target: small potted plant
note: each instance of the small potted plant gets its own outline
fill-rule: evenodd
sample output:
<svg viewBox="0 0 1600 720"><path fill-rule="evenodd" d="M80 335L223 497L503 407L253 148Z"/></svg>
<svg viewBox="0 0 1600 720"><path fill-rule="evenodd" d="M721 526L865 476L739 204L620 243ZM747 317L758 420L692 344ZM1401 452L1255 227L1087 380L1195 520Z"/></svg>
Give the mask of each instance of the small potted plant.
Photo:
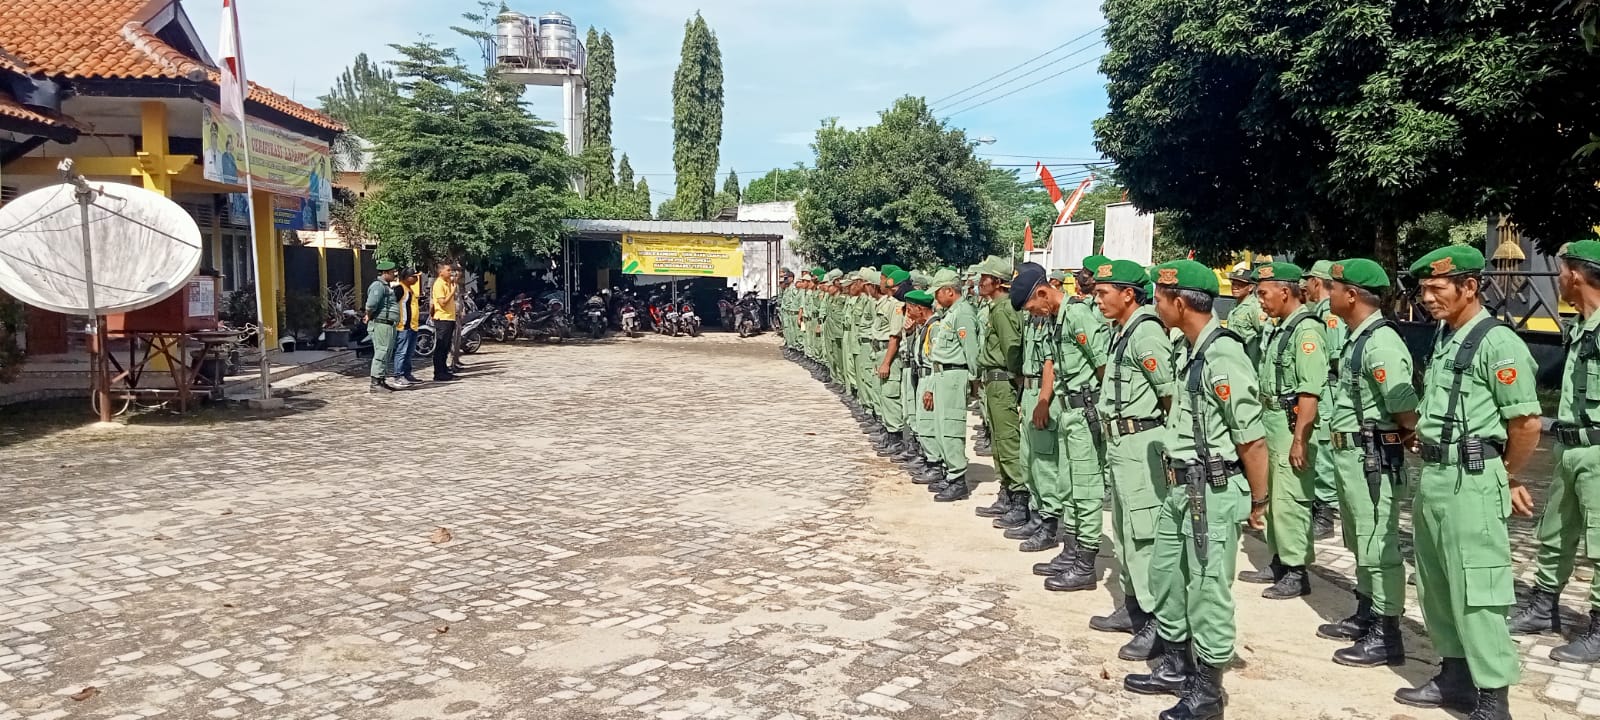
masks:
<svg viewBox="0 0 1600 720"><path fill-rule="evenodd" d="M348 349L350 342L350 315L346 312L355 310L357 300L354 288L347 284L340 284L329 288L325 320L322 328L324 349L337 350Z"/></svg>

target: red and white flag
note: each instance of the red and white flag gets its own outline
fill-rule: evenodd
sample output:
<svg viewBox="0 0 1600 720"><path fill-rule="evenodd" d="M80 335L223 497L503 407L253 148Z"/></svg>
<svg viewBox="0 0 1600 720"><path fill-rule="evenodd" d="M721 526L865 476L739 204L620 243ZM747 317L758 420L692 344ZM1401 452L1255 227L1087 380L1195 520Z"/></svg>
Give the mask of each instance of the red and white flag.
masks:
<svg viewBox="0 0 1600 720"><path fill-rule="evenodd" d="M1088 187L1094 182L1094 177L1092 174L1084 180L1070 198L1065 204L1065 208L1061 210L1061 214L1058 218L1056 224L1063 224L1070 221L1072 216L1075 212L1082 200Z"/></svg>
<svg viewBox="0 0 1600 720"><path fill-rule="evenodd" d="M225 115L232 116L244 122L246 117L244 103L249 90L242 56L242 47L237 12L237 0L223 0L221 38L219 43L220 99L221 109Z"/></svg>
<svg viewBox="0 0 1600 720"><path fill-rule="evenodd" d="M1064 213L1066 209L1066 203L1062 193L1051 173L1042 163L1036 162L1036 172L1041 182L1047 191L1058 213Z"/></svg>
<svg viewBox="0 0 1600 720"><path fill-rule="evenodd" d="M1031 221L1025 223L1024 238L1024 251L1031 252L1035 250L1033 234L1031 227Z"/></svg>

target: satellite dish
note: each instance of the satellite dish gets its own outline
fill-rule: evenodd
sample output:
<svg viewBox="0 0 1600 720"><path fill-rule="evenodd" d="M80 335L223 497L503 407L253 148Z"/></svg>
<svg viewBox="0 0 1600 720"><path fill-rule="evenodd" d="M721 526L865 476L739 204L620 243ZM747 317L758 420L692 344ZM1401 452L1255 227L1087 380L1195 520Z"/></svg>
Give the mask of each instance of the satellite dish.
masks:
<svg viewBox="0 0 1600 720"><path fill-rule="evenodd" d="M101 315L121 314L153 305L177 293L199 269L203 244L198 226L182 207L160 194L137 186L98 182L88 210L89 240L92 250L95 311ZM90 311L85 278L83 216L74 184L58 184L24 194L0 209L0 288L25 304L69 315L85 315Z"/></svg>

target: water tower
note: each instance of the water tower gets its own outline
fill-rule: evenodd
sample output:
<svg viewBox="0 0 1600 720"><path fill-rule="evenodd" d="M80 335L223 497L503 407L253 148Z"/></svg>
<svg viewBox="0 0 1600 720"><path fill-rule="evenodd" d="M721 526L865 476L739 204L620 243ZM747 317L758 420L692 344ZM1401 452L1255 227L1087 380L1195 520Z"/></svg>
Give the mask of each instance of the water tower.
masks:
<svg viewBox="0 0 1600 720"><path fill-rule="evenodd" d="M563 90L563 112L560 125L567 138L569 153L577 157L584 149L583 131L586 100L586 50L580 40L576 26L570 17L554 11L534 18L516 12L507 12L497 16L494 59L503 77L511 81L525 85L560 86Z"/></svg>

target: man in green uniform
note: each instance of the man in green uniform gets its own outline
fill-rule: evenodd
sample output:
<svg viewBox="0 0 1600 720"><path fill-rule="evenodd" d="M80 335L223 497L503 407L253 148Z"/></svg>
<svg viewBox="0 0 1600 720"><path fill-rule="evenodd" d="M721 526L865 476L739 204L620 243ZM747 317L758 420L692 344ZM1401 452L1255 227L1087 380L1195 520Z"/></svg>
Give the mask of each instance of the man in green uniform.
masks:
<svg viewBox="0 0 1600 720"><path fill-rule="evenodd" d="M1065 270L1055 270L1048 273L1048 282L1050 286L1058 290L1064 291L1065 280L1068 274Z"/></svg>
<svg viewBox="0 0 1600 720"><path fill-rule="evenodd" d="M924 290L914 288L903 293L906 313L901 356L903 364L902 375L902 404L906 413L906 450L893 459L902 463L915 484L931 484L936 460L929 447L935 443L928 442L928 413L922 410L918 389L922 373L920 360L923 335L932 312L933 297Z"/></svg>
<svg viewBox="0 0 1600 720"><path fill-rule="evenodd" d="M932 414L940 448L939 452L945 472L942 482L929 486L937 491L936 502L951 502L971 497L966 476L968 464L966 441L967 395L971 381L976 378L977 342L977 320L971 305L960 293L961 278L954 270L946 268L935 275L932 282L937 303L944 310L930 329L929 358L933 367L930 389L923 392L923 404Z"/></svg>
<svg viewBox="0 0 1600 720"><path fill-rule="evenodd" d="M877 376L878 355L874 340L874 331L878 317L878 304L881 296L882 280L877 268L862 268L857 273L860 289L856 298L856 307L854 313L854 334L856 341L854 348L852 372L858 386L858 399L869 421L865 429L877 450L881 450L888 444L888 434L885 430L879 405L880 380Z"/></svg>
<svg viewBox="0 0 1600 720"><path fill-rule="evenodd" d="M795 301L798 296L798 290L795 285L795 277L789 269L785 268L780 273L779 282L780 290L774 301L778 310L779 328L783 342L783 353L785 357L792 359L797 348L793 321L795 316Z"/></svg>
<svg viewBox="0 0 1600 720"><path fill-rule="evenodd" d="M1158 312L1167 326L1182 328L1186 340L1177 381L1182 384L1167 425L1165 464L1169 488L1159 516L1150 572L1163 655L1154 672L1126 676L1125 688L1143 694L1178 694L1181 701L1160 716L1164 720L1214 720L1222 718L1227 699L1222 687L1223 670L1235 657L1236 619L1231 586L1242 521L1260 530L1268 500L1268 459L1255 372L1238 337L1220 326L1212 311L1220 287L1213 271L1194 261L1180 260L1155 267Z"/></svg>
<svg viewBox="0 0 1600 720"><path fill-rule="evenodd" d="M914 483L932 486L943 483L945 473L941 443L933 407L924 402L925 396L933 391L935 366L931 358L932 354L933 330L942 318L942 312L929 289L932 285L932 276L924 275L927 284L919 295L914 291L907 294L908 302L917 303L916 298L926 296L930 301L919 325L913 347L913 359L916 372L915 386L913 392L914 426L923 455L924 472L913 477Z"/></svg>
<svg viewBox="0 0 1600 720"><path fill-rule="evenodd" d="M1600 558L1600 351L1597 347L1597 329L1600 323L1600 241L1590 239L1569 243L1560 252L1559 282L1561 297L1578 310L1578 317L1569 323L1565 333L1566 358L1556 424L1557 454L1556 471L1545 510L1537 526L1538 549L1537 570L1532 594L1511 618L1512 633L1560 632L1559 596L1572 574L1578 543L1584 541L1589 560ZM1600 574L1596 574L1590 589L1589 628L1573 641L1550 651L1550 658L1561 662L1595 663L1600 660Z"/></svg>
<svg viewBox="0 0 1600 720"><path fill-rule="evenodd" d="M1325 324L1324 342L1329 361L1329 386L1336 384L1341 352L1344 346L1348 328L1330 308L1330 297L1332 290L1331 261L1324 260L1316 262L1306 276L1305 284L1307 301L1312 305L1311 313ZM1313 522L1315 539L1328 539L1333 535L1338 506L1336 475L1331 456L1326 453L1316 455L1314 479ZM1320 413L1315 428L1316 445L1326 447L1330 440L1329 413Z"/></svg>
<svg viewBox="0 0 1600 720"><path fill-rule="evenodd" d="M860 269L852 272L847 272L841 280L842 290L840 305L841 328L839 365L851 402L852 412L865 428L870 422L870 412L862 403L862 389L857 373L857 355L859 351L859 340L861 296L864 290Z"/></svg>
<svg viewBox="0 0 1600 720"><path fill-rule="evenodd" d="M1055 548L1061 542L1061 520L1070 492L1060 470L1058 441L1060 410L1054 400L1054 381L1051 364L1055 351L1057 329L1054 320L1054 309L1041 306L1028 308L1024 327L1020 408L1022 424L1020 446L1024 481L1030 493L1029 513L1024 524L1006 530L1004 537L1022 541L1018 549L1028 553ZM1041 266L1027 262L1028 278L1014 278L1009 304L1016 310L1024 310L1038 284L1045 279Z"/></svg>
<svg viewBox="0 0 1600 720"><path fill-rule="evenodd" d="M1418 399L1413 379L1411 354L1396 330L1379 312L1382 294L1390 289L1389 277L1375 261L1358 258L1332 264L1330 305L1345 327L1355 328L1336 382L1327 395L1331 445L1321 451L1332 458L1340 495L1344 545L1356 557L1356 612L1344 620L1319 626L1317 634L1323 638L1354 641L1354 645L1334 652L1335 663L1359 667L1403 664L1405 651L1399 628L1405 600L1405 573L1398 539L1405 439L1415 431Z"/></svg>
<svg viewBox="0 0 1600 720"><path fill-rule="evenodd" d="M823 333L825 365L835 392L849 405L849 393L848 380L841 368L843 331L844 325L843 302L845 298L840 283L844 273L836 268L828 272L826 278L825 293L819 312Z"/></svg>
<svg viewBox="0 0 1600 720"><path fill-rule="evenodd" d="M1302 270L1292 263L1278 262L1258 266L1252 276L1262 308L1276 323L1263 337L1256 366L1270 466L1271 503L1265 535L1272 559L1267 568L1238 575L1242 582L1270 585L1261 594L1268 599L1289 599L1310 594L1309 566L1315 557L1311 513L1316 457L1323 448L1311 438L1316 418L1327 410L1321 403L1329 373L1322 323L1302 301Z"/></svg>
<svg viewBox="0 0 1600 720"><path fill-rule="evenodd" d="M370 369L370 392L391 391L396 389L387 382L396 340L396 325L400 317L399 305L391 285L396 279L396 264L390 261L379 261L376 266L379 276L369 286L365 300L366 320L374 351Z"/></svg>
<svg viewBox="0 0 1600 720"><path fill-rule="evenodd" d="M1096 269L1095 297L1100 311L1110 322L1110 345L1099 394L1099 413L1105 428L1107 466L1112 492L1112 524L1123 602L1111 615L1092 617L1089 627L1102 632L1134 633L1134 638L1119 650L1119 657L1129 660L1144 660L1157 650L1158 627L1150 611L1155 603L1149 567L1158 517L1168 489L1160 455L1160 442L1175 390L1172 344L1153 308L1146 301L1148 274L1135 262L1101 260Z"/></svg>
<svg viewBox="0 0 1600 720"><path fill-rule="evenodd" d="M874 320L869 336L873 352L869 378L876 384L873 394L877 399L876 407L887 439L876 453L882 457L893 457L906 449L900 437L905 428L905 416L901 402L901 365L898 352L905 320L905 310L903 302L895 297L895 289L910 277L896 266L888 266L880 272L878 298L874 310Z"/></svg>
<svg viewBox="0 0 1600 720"><path fill-rule="evenodd" d="M1021 469L1021 421L1018 412L1018 385L1022 362L1022 317L1010 304L1007 294L1014 272L1010 259L990 255L980 266L979 292L986 300L986 316L977 363L980 399L990 428L993 463L999 487L995 504L975 510L978 516L994 518L1001 517L1018 505L1026 506L1029 500Z"/></svg>
<svg viewBox="0 0 1600 720"><path fill-rule="evenodd" d="M1047 577L1045 588L1055 591L1089 590L1097 586L1095 567L1103 528L1104 478L1101 469L1100 425L1096 405L1101 370L1108 348L1108 327L1083 302L1070 302L1064 293L1048 285L1043 267L1028 263L1018 277L1012 291L1013 304L1020 301L1029 313L1050 319L1053 345L1048 351L1046 375L1051 379L1051 399L1057 413L1057 484L1064 496L1059 518L1062 552L1049 562L1034 565L1033 573ZM1029 542L1041 545L1045 539L1035 535Z"/></svg>
<svg viewBox="0 0 1600 720"><path fill-rule="evenodd" d="M970 277L969 288L964 294L972 305L978 321L978 344L981 352L990 328L990 312L991 298L983 293L982 262L969 268L968 273ZM972 394L973 398L972 407L979 416L979 423L973 425L975 432L973 443L973 454L980 457L993 457L993 430L987 404L984 400L981 380L974 380ZM1009 266L1014 263L1007 258L1004 262Z"/></svg>
<svg viewBox="0 0 1600 720"><path fill-rule="evenodd" d="M1255 285L1251 277L1251 270L1248 263L1242 262L1236 265L1229 274L1231 294L1236 303L1227 316L1226 327L1245 340L1248 355L1253 363L1259 363L1261 338L1266 325L1266 316L1255 293Z"/></svg>
<svg viewBox="0 0 1600 720"><path fill-rule="evenodd" d="M1419 282L1422 304L1440 324L1423 384L1417 430L1422 465L1413 507L1415 557L1419 598L1429 636L1442 659L1441 672L1421 688L1402 688L1394 697L1405 705L1466 709L1475 706L1471 720L1510 719L1506 689L1519 678L1519 656L1506 625L1507 609L1515 603L1507 520L1510 513L1531 517L1534 504L1528 490L1516 477L1538 443L1541 427L1534 378L1537 368L1523 340L1483 309L1478 293L1485 258L1476 248L1450 245L1423 256L1409 270Z"/></svg>

